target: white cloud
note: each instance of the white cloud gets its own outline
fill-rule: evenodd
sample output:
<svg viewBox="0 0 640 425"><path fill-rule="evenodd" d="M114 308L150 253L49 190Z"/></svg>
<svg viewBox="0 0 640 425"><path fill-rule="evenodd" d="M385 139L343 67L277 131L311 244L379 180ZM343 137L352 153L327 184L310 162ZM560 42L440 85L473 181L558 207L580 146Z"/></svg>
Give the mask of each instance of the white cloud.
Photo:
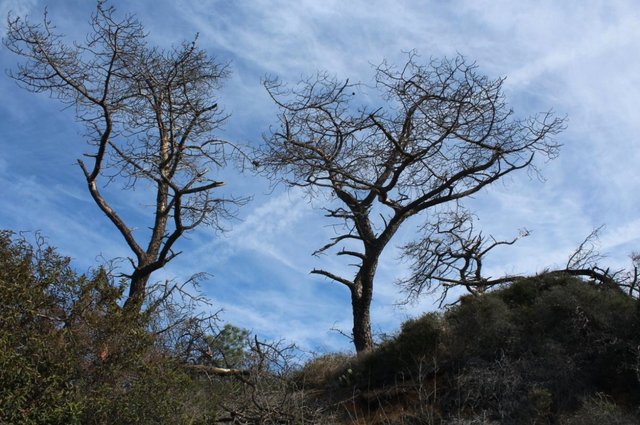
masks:
<svg viewBox="0 0 640 425"><path fill-rule="evenodd" d="M275 110L259 83L264 74L276 74L290 82L322 68L353 81L370 81L372 66L387 57L392 63L401 60L402 50L417 49L424 59L460 52L477 61L481 71L493 76L507 75L506 92L517 113L524 115L552 108L570 117L569 129L557 139L564 145L559 159L541 166L548 182L542 184L521 174L478 195L470 204L480 214L480 229L506 239L525 226L534 232L516 246L499 252L487 267L490 274L535 272L562 262L592 229L607 223L602 239L602 252L611 251L611 262L640 244L640 201L636 188L640 186L637 106L640 95L640 60L635 53L640 42L640 10L634 0L614 0L606 2L509 0L403 1L257 1L248 2L147 0L119 6L120 10L136 12L151 31L150 39L167 47L200 32L200 44L222 60L230 60L234 73L220 99L232 114L224 136L255 144L275 121ZM309 255L333 235L327 223L299 192L261 194L267 184L232 174L229 187L236 191L257 192L256 200L241 212L243 219L225 236L219 237L206 230L195 232L181 245L185 252L165 272L167 276L188 276L197 271L210 271L214 276L204 287L225 309L228 320L270 335L279 335L300 341L307 347L344 346L330 329L334 324L344 330L351 329L348 293L343 287L307 272L315 266L350 276L354 271L332 254L315 258ZM58 116L60 105L16 89L12 81L0 81L0 92L7 101L0 119L0 145L5 155L0 161L2 206L0 225L42 229L54 243L75 256L122 255L127 253L118 236L92 205L80 185L69 184L79 177L73 164L82 143L68 116ZM380 263L373 316L374 328L390 331L405 317L433 307L431 298L401 309L393 306L400 298L392 281L407 268L392 251ZM73 1L49 5L63 32L75 34L86 26L89 4ZM144 216L139 193L115 193L117 206L129 209L136 220ZM43 1L0 1L0 14L12 9L21 14L43 9ZM15 59L5 51L0 53L3 68L13 67ZM396 244L413 236L415 228L405 228Z"/></svg>
<svg viewBox="0 0 640 425"><path fill-rule="evenodd" d="M290 258L291 246L296 247L300 245L298 240L295 236L295 229L299 227L300 221L309 211L308 205L301 193L292 190L271 197L263 204L254 209L242 223L234 228L232 237L227 241L235 248L240 249L251 250L257 255L267 256L294 270L298 269L294 259ZM289 240L289 245L281 242Z"/></svg>
<svg viewBox="0 0 640 425"><path fill-rule="evenodd" d="M602 236L600 239L600 249L604 252L614 251L618 254L616 258L618 258L622 255L631 253L631 251L638 251L638 247L640 247L640 219L636 219L610 229L605 228ZM621 249L626 251L621 252Z"/></svg>
<svg viewBox="0 0 640 425"><path fill-rule="evenodd" d="M7 15L11 12L15 16L24 16L30 13L37 3L37 0L0 0L0 18L2 19L1 24L2 33L4 34L7 29L7 20L6 22Z"/></svg>

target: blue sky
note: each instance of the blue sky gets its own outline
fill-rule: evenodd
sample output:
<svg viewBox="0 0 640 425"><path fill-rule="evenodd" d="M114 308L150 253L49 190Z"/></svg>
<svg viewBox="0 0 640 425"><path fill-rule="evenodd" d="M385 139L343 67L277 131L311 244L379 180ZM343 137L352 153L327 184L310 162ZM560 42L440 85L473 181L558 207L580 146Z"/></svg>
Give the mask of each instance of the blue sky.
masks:
<svg viewBox="0 0 640 425"><path fill-rule="evenodd" d="M559 158L549 163L538 163L547 181L542 182L524 173L510 178L479 194L468 203L479 215L481 230L507 239L526 226L533 234L490 260L488 274L534 273L548 267L562 266L571 252L592 229L605 223L600 248L612 269L626 266L629 252L640 249L640 141L640 11L635 0L585 1L472 0L464 1L318 1L310 0L194 1L113 1L119 11L136 13L157 45L171 46L200 33L199 45L222 61L229 61L233 73L220 95L220 102L232 116L220 136L243 143L258 144L277 114L259 81L267 74L292 82L322 69L352 81L371 81L374 66L384 60L402 64L403 52L414 49L425 59L460 53L477 62L481 71L492 77L506 76L505 92L517 115L523 116L551 109L568 117L568 129L557 138L563 145ZM222 318L267 338L284 338L312 351L349 350L349 342L332 329L350 330L351 312L347 289L308 272L316 266L348 275L347 265L335 256L311 257L312 252L324 244L332 233L318 208L322 200L311 202L300 192L272 189L262 178L229 170L223 173L229 194L254 196L224 236L205 228L191 234L180 246L185 252L155 277L182 279L202 270L211 274L201 287L213 300L213 308L223 308ZM3 74L0 81L0 229L39 230L83 271L103 259L127 255L127 247L90 199L75 160L83 152L84 142L71 111L45 96L27 93ZM425 297L412 305L396 306L403 299L392 282L407 271L392 246L380 264L372 313L374 332L393 332L404 319L435 308L433 298ZM83 38L94 2L77 0L1 0L0 15L10 10L39 20L46 5L58 28L72 39ZM145 221L145 193L113 191L111 200L133 220ZM0 52L2 70L14 67L17 59L3 48ZM397 244L415 234L415 222L398 235Z"/></svg>

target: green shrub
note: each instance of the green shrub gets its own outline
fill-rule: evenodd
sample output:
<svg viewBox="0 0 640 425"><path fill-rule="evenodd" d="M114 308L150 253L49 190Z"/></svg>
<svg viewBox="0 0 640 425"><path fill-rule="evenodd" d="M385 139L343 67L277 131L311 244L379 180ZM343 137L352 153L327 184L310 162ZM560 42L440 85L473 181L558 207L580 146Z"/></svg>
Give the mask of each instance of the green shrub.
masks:
<svg viewBox="0 0 640 425"><path fill-rule="evenodd" d="M137 314L121 308L123 288L101 269L89 276L75 274L68 260L39 240L35 247L5 230L0 234L0 303L2 314L0 328L0 423L15 424L156 424L179 424L214 419L210 412L216 409L209 401L201 404L195 413L186 409L196 392L205 387L211 396L217 390L211 381L192 376L170 351L163 349L149 329L149 325L161 311Z"/></svg>
<svg viewBox="0 0 640 425"><path fill-rule="evenodd" d="M418 318L409 320L403 323L399 334L395 340L395 343L401 356L404 358L406 364L415 359L413 358L417 353L421 357L428 357L434 354L436 351L442 335L442 327L440 314L434 313L428 313Z"/></svg>
<svg viewBox="0 0 640 425"><path fill-rule="evenodd" d="M398 335L381 343L374 351L358 358L354 370L354 383L361 387L378 386L383 384L394 385L400 382L414 379L420 374L428 373L433 366L433 360L436 355L442 332L440 315L433 313L428 313L419 318L413 319L404 323Z"/></svg>
<svg viewBox="0 0 640 425"><path fill-rule="evenodd" d="M352 370L351 367L353 360L352 356L345 354L337 353L335 354L327 354L316 357L306 362L301 371L297 373L294 379L302 388L309 389L322 388L346 384L346 378L349 374L348 370Z"/></svg>
<svg viewBox="0 0 640 425"><path fill-rule="evenodd" d="M463 364L470 361L485 360L489 361L498 357L506 350L510 349L517 340L517 329L513 319L514 313L502 299L491 294L477 298L468 299L446 313L445 319L448 332L446 338L447 355L451 360Z"/></svg>
<svg viewBox="0 0 640 425"><path fill-rule="evenodd" d="M398 334L354 362L353 385L368 396L363 396L368 410L383 409L379 389L385 389L385 394L406 394L404 404L418 399L430 405L415 404L407 412L407 418L424 411L435 412L446 421L474 421L481 415L482 421L519 424L552 423L564 414L580 409L571 423L578 423L587 408L581 401L598 393L616 397L615 412L606 417L611 406L595 402L596 417L614 420L619 417L627 418L624 411L640 403L639 361L640 331L640 308L636 300L615 289L601 287L572 277L553 274L518 280L507 287L476 297L465 297L443 315L431 314L406 322Z"/></svg>

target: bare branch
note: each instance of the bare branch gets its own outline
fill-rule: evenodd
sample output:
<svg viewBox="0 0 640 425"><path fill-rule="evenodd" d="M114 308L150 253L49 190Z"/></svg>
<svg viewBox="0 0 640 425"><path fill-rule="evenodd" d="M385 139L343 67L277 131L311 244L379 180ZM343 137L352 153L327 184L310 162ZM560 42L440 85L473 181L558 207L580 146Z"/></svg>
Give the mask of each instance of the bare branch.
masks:
<svg viewBox="0 0 640 425"><path fill-rule="evenodd" d="M334 238L332 238L331 242L325 245L312 253L313 257L323 253L334 246L347 239L359 239L357 236L349 234L345 234Z"/></svg>
<svg viewBox="0 0 640 425"><path fill-rule="evenodd" d="M527 229L521 230L519 235L509 240L498 240L493 237L486 238L481 232L474 232L474 216L458 206L454 211L446 211L434 217L434 222L423 227L424 235L418 240L403 246L404 254L412 260L411 268L412 272L409 277L398 282L411 300L425 292L442 291L441 303L445 300L448 290L454 287L464 287L472 294L484 293L489 288L514 280L515 276L507 276L497 279L483 275L483 265L487 255L497 247L513 245L517 240L531 235Z"/></svg>
<svg viewBox="0 0 640 425"><path fill-rule="evenodd" d="M480 233L474 233L472 216L463 210L456 210L439 217L433 225L425 227L426 232L423 238L404 247L405 253L412 258L412 275L399 283L407 294L409 299L417 297L422 293L441 289L440 306L446 301L447 294L450 289L460 287L465 288L471 294L478 295L491 288L528 278L517 273L496 278L482 274L482 265L488 254L498 246L512 245L521 238L529 236L530 231L522 230L519 236L510 240L502 241L491 237L487 239ZM591 232L570 257L565 268L545 271L544 274L559 275L566 275L589 279L606 287L618 290L622 287L633 292L637 282L637 274L632 273L618 278L622 271L614 272L600 267L596 261L602 258L595 250L594 242L602 227ZM629 282L627 287L624 282Z"/></svg>
<svg viewBox="0 0 640 425"><path fill-rule="evenodd" d="M348 255L364 260L366 259L366 255L362 253L343 249L336 254L338 255Z"/></svg>
<svg viewBox="0 0 640 425"><path fill-rule="evenodd" d="M214 97L228 73L227 66L216 62L193 41L164 50L149 45L142 24L133 16L117 17L114 8L99 3L90 21L90 32L83 42L68 43L55 29L46 14L41 24L10 16L4 45L25 60L10 75L23 87L33 92L46 93L75 108L77 120L84 125L88 149L84 160L77 161L85 177L90 194L100 209L118 230L136 257L131 275L130 298L140 306L150 274L177 256L171 248L183 234L204 223L220 229L219 219L233 217L234 209L247 201L241 198L213 197L211 193L221 188L224 183L210 178L211 171L225 166L230 155L225 149L227 142L213 136L227 118ZM151 233L145 244L113 206L98 188L121 180L123 188L128 189L147 183L154 187ZM239 149L237 145L230 145L229 151L237 157Z"/></svg>
<svg viewBox="0 0 640 425"><path fill-rule="evenodd" d="M341 283L351 289L355 286L353 282L329 272L323 270L317 269L313 269L310 273L314 274L318 274L329 278L330 279L335 281Z"/></svg>
<svg viewBox="0 0 640 425"><path fill-rule="evenodd" d="M597 265L602 260L603 256L596 250L601 231L605 228L603 224L590 233L579 245L569 258L566 265L566 269L578 269L591 268Z"/></svg>
<svg viewBox="0 0 640 425"><path fill-rule="evenodd" d="M419 64L416 53L410 53L406 63L398 69L383 62L376 70L373 97L386 99L386 104L370 109L367 101L359 102L359 93L371 86L352 84L321 73L303 80L291 89L275 79L264 81L265 88L280 110L279 125L265 139L265 145L256 156L265 175L294 187L303 187L312 198L323 192L329 196L328 217L337 219L345 229L345 236L332 239L313 254L318 254L338 245L343 245L336 254L357 257L360 261L351 292L354 319L354 342L358 350L372 348L369 312L378 259L398 230L408 218L426 211L446 209L513 172L526 169L537 174L534 159L556 157L559 145L552 138L564 129L563 119L547 113L527 118L517 118L506 102L502 92L503 78L491 79L478 73L476 64L468 64L462 56ZM438 247L441 267L450 270L456 267L464 280L477 279L482 265L480 258L489 251L512 241L485 241L481 237L461 247L462 251L447 252L445 240ZM347 239L360 240L362 249L352 249ZM321 271L324 276L334 279L330 273ZM474 254L465 260L464 252ZM453 237L450 242L461 242Z"/></svg>

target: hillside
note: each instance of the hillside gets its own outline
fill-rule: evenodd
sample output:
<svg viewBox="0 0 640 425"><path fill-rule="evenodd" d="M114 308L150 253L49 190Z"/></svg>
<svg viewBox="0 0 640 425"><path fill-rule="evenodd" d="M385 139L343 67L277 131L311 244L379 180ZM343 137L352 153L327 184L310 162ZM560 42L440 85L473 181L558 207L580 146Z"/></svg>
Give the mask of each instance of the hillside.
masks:
<svg viewBox="0 0 640 425"><path fill-rule="evenodd" d="M459 304L442 313L433 313L404 323L397 336L382 343L376 350L361 358L331 355L319 358L306 365L301 376L305 381L305 388L315 388L323 402L342 407L345 423L380 424L421 424L444 423L469 424L492 423L518 424L547 423L580 424L640 424L640 417L633 415L640 401L640 388L638 376L640 316L637 301L614 289L604 289L571 277L544 275L521 280L506 288L478 297L463 297Z"/></svg>
<svg viewBox="0 0 640 425"><path fill-rule="evenodd" d="M293 347L248 337L247 332L197 312L193 298L178 297L174 287L158 287L142 313L123 307L123 285L102 267L87 276L76 273L68 260L38 239L35 246L7 231L0 233L0 424L362 424L640 424L637 408L640 402L640 313L637 300L614 287L605 288L575 278L556 274L527 278L481 296L460 298L458 305L405 322L395 336L380 342L374 350L359 356L331 353L297 364Z"/></svg>

